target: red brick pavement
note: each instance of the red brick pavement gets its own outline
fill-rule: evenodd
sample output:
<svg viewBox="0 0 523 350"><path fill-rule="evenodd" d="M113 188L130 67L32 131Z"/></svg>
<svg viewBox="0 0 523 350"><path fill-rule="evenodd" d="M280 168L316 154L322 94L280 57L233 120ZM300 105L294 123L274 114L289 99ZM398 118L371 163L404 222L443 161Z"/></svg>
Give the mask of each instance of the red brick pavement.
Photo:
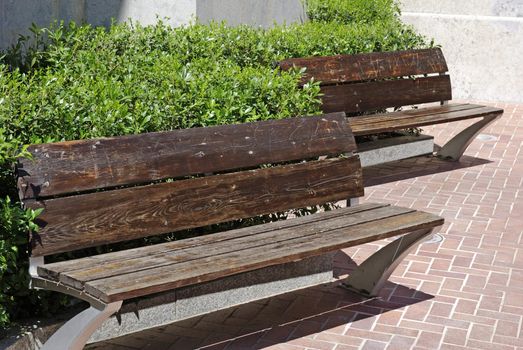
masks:
<svg viewBox="0 0 523 350"><path fill-rule="evenodd" d="M444 240L438 243L425 243L399 266L378 299L363 300L332 284L307 289L259 301L90 346L89 349L295 349L347 350L352 349L478 349L523 350L523 105L496 104L506 110L504 116L483 133L495 137L495 141L485 138L474 140L466 155L489 160L474 166L367 188L365 200L383 202L416 208L444 216L447 222L440 233ZM357 263L376 250L381 244L368 244L340 252L336 258L336 272L341 278ZM436 142L442 142L469 123L461 122L427 128L426 132L435 136Z"/></svg>

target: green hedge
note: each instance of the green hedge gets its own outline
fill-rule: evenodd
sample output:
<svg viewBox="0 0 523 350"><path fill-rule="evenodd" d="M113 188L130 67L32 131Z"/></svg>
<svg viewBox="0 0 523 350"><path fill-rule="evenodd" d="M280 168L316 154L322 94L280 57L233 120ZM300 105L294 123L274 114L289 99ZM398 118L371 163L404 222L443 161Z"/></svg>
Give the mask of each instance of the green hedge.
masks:
<svg viewBox="0 0 523 350"><path fill-rule="evenodd" d="M161 23L153 26L114 24L109 29L84 26L56 24L50 29L32 28L33 37L20 40L16 46L0 55L0 325L9 325L9 320L32 315L53 312L64 302L63 298L49 297L47 293L28 290L26 231L33 229L32 220L38 213L22 210L17 200L12 168L15 158L24 152L24 144L118 135L288 117L318 113L320 108L318 83L311 83L298 90L297 85L301 72L281 72L273 69L273 62L284 58L378 51L388 51L426 47L425 40L398 20L398 9L392 1L309 0L309 15L313 21L302 25L279 26L266 30L243 26L231 28L224 24L194 25L173 29Z"/></svg>
<svg viewBox="0 0 523 350"><path fill-rule="evenodd" d="M320 22L330 22L335 21L341 23L374 23L379 22L394 21L398 19L399 11L399 5L393 0L312 0L307 0L307 14L311 21Z"/></svg>

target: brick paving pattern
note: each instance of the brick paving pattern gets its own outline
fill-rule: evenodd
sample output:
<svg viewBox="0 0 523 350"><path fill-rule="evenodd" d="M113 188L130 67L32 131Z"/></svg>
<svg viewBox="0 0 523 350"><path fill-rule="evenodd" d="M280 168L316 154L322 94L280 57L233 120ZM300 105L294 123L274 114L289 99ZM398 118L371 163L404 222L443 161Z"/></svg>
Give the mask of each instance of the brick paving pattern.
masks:
<svg viewBox="0 0 523 350"><path fill-rule="evenodd" d="M463 168L457 165L453 170L367 188L364 201L385 202L427 211L445 217L446 223L441 231L442 241L422 244L416 253L411 253L395 272L378 298L364 300L340 288L337 283L309 288L214 313L89 346L88 349L295 349L323 349L327 350L372 349L478 349L523 350L523 105L496 104L505 109L505 115L487 130L468 147ZM369 244L341 251L336 257L336 275L343 278L354 265L379 248L380 244ZM471 122L461 122L425 128L425 132L434 135L437 143L441 143Z"/></svg>

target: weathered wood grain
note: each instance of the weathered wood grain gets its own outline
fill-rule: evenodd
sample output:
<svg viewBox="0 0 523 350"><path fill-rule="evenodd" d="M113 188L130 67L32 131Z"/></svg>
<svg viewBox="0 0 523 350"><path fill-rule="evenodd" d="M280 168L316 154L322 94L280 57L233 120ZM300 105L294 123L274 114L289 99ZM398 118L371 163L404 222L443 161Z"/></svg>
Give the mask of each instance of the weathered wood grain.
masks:
<svg viewBox="0 0 523 350"><path fill-rule="evenodd" d="M260 164L275 163L354 151L356 147L342 112L336 114L302 118L292 118L234 125L199 128L81 141L72 141L35 145L28 147L34 159L21 159L17 167L19 192L22 200L46 197L132 184L139 184L167 178L174 178L203 173L209 173L256 166Z"/></svg>
<svg viewBox="0 0 523 350"><path fill-rule="evenodd" d="M325 113L342 111L348 113L369 111L391 107L397 107L422 103L434 102L452 99L450 81L449 76L435 76L413 79L403 79L339 85L324 86L320 89L324 95L322 98L322 109Z"/></svg>
<svg viewBox="0 0 523 350"><path fill-rule="evenodd" d="M157 246L155 255L148 254L130 259L126 257L118 260L103 260L84 268L62 273L59 277L59 281L64 284L81 290L85 282L117 276L169 265L175 267L174 264L192 261L197 264L200 259L225 254L230 252L263 247L269 244L288 241L290 247L295 239L314 236L328 231L349 227L390 217L413 212L413 209L397 207L383 207L372 210L359 212L307 223L303 223L298 229L294 227L257 232L257 227L250 228L254 233L227 240L220 240L220 233L211 235L215 240L204 245L200 245L183 249L173 250L167 249L168 243ZM326 215L313 215L322 218ZM46 267L47 271L51 269Z"/></svg>
<svg viewBox="0 0 523 350"><path fill-rule="evenodd" d="M204 177L146 186L128 188L34 202L25 201L27 206L33 208L46 208L38 220L42 228L31 240L33 256L46 255L170 232L280 211L319 204L363 195L360 161L356 155L348 158L336 158Z"/></svg>
<svg viewBox="0 0 523 350"><path fill-rule="evenodd" d="M177 251L189 248L199 247L220 242L230 242L234 239L261 234L277 230L292 229L296 230L303 225L308 225L319 221L332 220L370 210L387 207L390 205L386 204L365 203L354 207L347 207L336 210L327 211L316 215L311 215L253 226L231 230L209 235L201 236L149 246L147 246L81 258L70 261L64 261L48 264L38 267L39 276L53 280L58 281L60 273L68 273L85 269L104 264L123 261L157 255L157 254Z"/></svg>
<svg viewBox="0 0 523 350"><path fill-rule="evenodd" d="M170 265L88 282L84 285L86 292L106 302L110 302L132 298L168 290L187 285L194 284L264 267L293 261L335 250L397 235L420 229L424 229L438 226L443 223L443 219L431 214L420 212L413 212L346 228L336 229L312 237L308 236L289 241L270 243L264 246L240 251L232 251L228 253L201 259L178 264L174 267Z"/></svg>
<svg viewBox="0 0 523 350"><path fill-rule="evenodd" d="M302 85L306 83L313 77L315 81L319 81L324 85L371 80L438 73L446 73L448 69L444 56L439 48L428 49L373 53L369 53L320 57L298 58L289 59L279 62L279 67L285 71L293 67L307 68L301 81Z"/></svg>
<svg viewBox="0 0 523 350"><path fill-rule="evenodd" d="M448 105L429 109L431 110L421 109L412 111L398 112L368 116L349 118L349 123L353 131L354 135L366 135L397 130L401 129L424 126L482 117L492 115L498 115L503 113L503 110L498 108L473 105Z"/></svg>

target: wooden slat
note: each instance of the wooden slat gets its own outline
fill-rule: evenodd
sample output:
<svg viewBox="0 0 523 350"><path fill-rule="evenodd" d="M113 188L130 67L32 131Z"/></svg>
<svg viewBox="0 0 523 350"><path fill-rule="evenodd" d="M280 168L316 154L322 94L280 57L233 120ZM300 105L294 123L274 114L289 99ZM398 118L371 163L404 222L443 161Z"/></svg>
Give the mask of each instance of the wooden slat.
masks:
<svg viewBox="0 0 523 350"><path fill-rule="evenodd" d="M199 247L210 244L220 242L230 242L235 239L264 233L277 230L292 229L320 221L331 220L366 211L390 206L387 204L364 203L355 207L347 207L324 212L320 214L310 215L292 219L284 220L222 232L214 234L196 237L154 245L86 257L74 260L64 261L44 265L38 267L38 275L47 279L58 281L61 273L69 273L89 268L94 265L107 264L158 255L159 252L164 253L183 250L189 248Z"/></svg>
<svg viewBox="0 0 523 350"><path fill-rule="evenodd" d="M341 112L336 114L313 117L298 118L202 128L198 128L92 140L62 142L29 146L29 150L34 156L33 160L21 159L18 166L19 186L20 196L23 200L125 185L150 182L155 180L250 167L268 163L274 163L353 151L357 148Z"/></svg>
<svg viewBox="0 0 523 350"><path fill-rule="evenodd" d="M131 259L125 258L118 260L101 261L84 268L60 274L59 281L66 285L71 286L77 289L82 289L85 282L112 277L124 274L133 273L144 270L170 265L192 261L197 265L199 260L205 258L242 250L252 249L274 243L288 241L313 235L330 230L339 229L398 215L414 211L413 209L397 207L384 207L373 210L359 212L327 219L322 214L314 215L319 217L317 221L302 224L299 229L295 227L257 232L257 227L251 228L252 233L229 240L220 240L220 234L210 235L218 240L189 248L173 250L167 249L166 244L156 246L156 255L148 254ZM293 221L303 221L298 218Z"/></svg>
<svg viewBox="0 0 523 350"><path fill-rule="evenodd" d="M31 241L33 256L47 255L115 242L192 228L243 218L349 198L363 196L363 191L360 162L357 156L338 158L205 177L109 191L26 203L31 208L46 208L37 221L42 228Z"/></svg>
<svg viewBox="0 0 523 350"><path fill-rule="evenodd" d="M397 235L419 229L424 229L438 226L443 223L443 219L431 214L420 212L413 212L346 228L336 229L313 236L308 236L294 240L274 243L270 243L262 247L240 251L235 251L220 255L199 259L197 263L193 261L177 264L176 269L171 265L89 282L85 284L85 292L102 299L105 303L132 298L172 289L186 285L194 284L264 267L293 261L335 250Z"/></svg>
<svg viewBox="0 0 523 350"><path fill-rule="evenodd" d="M350 123L355 135L364 135L385 132L414 127L419 127L427 125L431 125L481 117L495 114L496 115L502 114L503 110L498 108L478 106L474 108L470 108L462 109L458 108L454 109L446 106L441 106L441 113L437 113L435 109L425 114L423 110L419 110L418 114L415 115L402 112L386 114L382 114L378 116L366 117L360 117L350 118Z"/></svg>
<svg viewBox="0 0 523 350"><path fill-rule="evenodd" d="M439 48L429 49L389 52L356 54L354 55L343 55L322 57L296 58L285 60L278 63L282 70L287 70L293 67L305 67L306 71L301 81L302 84L307 83L312 78L326 85L340 83L353 82L407 76L419 75L435 73L444 73L449 71L444 56Z"/></svg>
<svg viewBox="0 0 523 350"><path fill-rule="evenodd" d="M428 115L443 114L450 112L469 110L472 110L484 107L484 106L472 104L445 104L447 105L442 105L405 110L393 112L373 114L355 117L349 117L349 121L351 125L367 125L378 122L382 122L386 118L391 119L414 118L428 116Z"/></svg>
<svg viewBox="0 0 523 350"><path fill-rule="evenodd" d="M448 100L452 99L449 75L414 79L405 79L359 83L352 84L325 86L321 88L324 95L322 99L323 104L322 109L325 113L343 111L348 113L369 111L386 108Z"/></svg>
<svg viewBox="0 0 523 350"><path fill-rule="evenodd" d="M434 116L439 116L452 115L452 113L458 112L466 115L467 114L474 116L478 110L485 108L485 106L470 104L449 104L445 105L414 109L385 113L374 114L348 118L352 125L353 124L358 126L376 124L382 123L384 120L388 121L403 120L401 119L423 120L423 118Z"/></svg>

